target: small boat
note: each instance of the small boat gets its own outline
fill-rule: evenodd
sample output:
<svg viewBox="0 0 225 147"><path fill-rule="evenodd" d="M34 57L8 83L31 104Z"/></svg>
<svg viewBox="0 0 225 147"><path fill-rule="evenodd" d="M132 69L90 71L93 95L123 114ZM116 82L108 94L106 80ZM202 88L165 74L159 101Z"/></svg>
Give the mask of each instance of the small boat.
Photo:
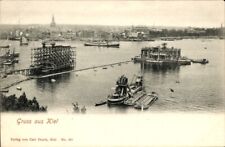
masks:
<svg viewBox="0 0 225 147"><path fill-rule="evenodd" d="M106 104L108 102L106 100L102 100L100 101L96 103L95 102L95 106L98 106Z"/></svg>
<svg viewBox="0 0 225 147"><path fill-rule="evenodd" d="M18 59L14 59L13 62L15 63L19 63L19 60Z"/></svg>
<svg viewBox="0 0 225 147"><path fill-rule="evenodd" d="M13 63L13 61L9 60L7 61L6 61L2 64L5 65L12 65Z"/></svg>
<svg viewBox="0 0 225 147"><path fill-rule="evenodd" d="M206 64L210 62L206 59L198 59L196 60L192 59L191 62L194 63Z"/></svg>
<svg viewBox="0 0 225 147"><path fill-rule="evenodd" d="M1 77L3 78L7 78L7 74L5 74Z"/></svg>
<svg viewBox="0 0 225 147"><path fill-rule="evenodd" d="M107 67L103 67L102 69L107 69Z"/></svg>
<svg viewBox="0 0 225 147"><path fill-rule="evenodd" d="M79 109L80 111L77 101L74 105L74 103L71 104L75 107L73 107L74 112L79 112Z"/></svg>
<svg viewBox="0 0 225 147"><path fill-rule="evenodd" d="M84 113L86 112L86 107L84 105L81 109L81 112Z"/></svg>
<svg viewBox="0 0 225 147"><path fill-rule="evenodd" d="M0 46L0 48L9 48L10 46L11 45L7 45L3 46Z"/></svg>
<svg viewBox="0 0 225 147"><path fill-rule="evenodd" d="M16 87L17 90L22 90L22 88L20 87Z"/></svg>
<svg viewBox="0 0 225 147"><path fill-rule="evenodd" d="M7 89L3 89L1 90L0 91L0 92L7 93L10 91Z"/></svg>

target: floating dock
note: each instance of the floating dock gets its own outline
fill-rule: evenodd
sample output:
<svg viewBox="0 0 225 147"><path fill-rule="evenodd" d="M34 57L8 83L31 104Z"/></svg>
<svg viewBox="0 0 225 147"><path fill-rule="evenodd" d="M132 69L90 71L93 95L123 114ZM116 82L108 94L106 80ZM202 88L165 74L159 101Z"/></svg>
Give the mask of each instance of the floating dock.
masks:
<svg viewBox="0 0 225 147"><path fill-rule="evenodd" d="M142 62L149 64L160 66L177 65L177 66L182 65L190 65L192 60L186 59L183 57L181 57L181 49L173 48L174 47L168 48L166 45L166 43L164 43L163 42L162 47L158 46L154 47L146 47L141 49L141 54L140 56L136 56L133 58L134 62L139 62L144 63Z"/></svg>

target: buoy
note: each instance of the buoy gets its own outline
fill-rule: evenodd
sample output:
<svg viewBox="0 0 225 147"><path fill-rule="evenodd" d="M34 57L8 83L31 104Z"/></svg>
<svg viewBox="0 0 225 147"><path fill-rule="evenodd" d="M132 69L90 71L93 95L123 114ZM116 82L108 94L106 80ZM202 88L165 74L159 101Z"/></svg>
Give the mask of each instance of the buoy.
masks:
<svg viewBox="0 0 225 147"><path fill-rule="evenodd" d="M57 81L55 79L51 79L52 84L53 83Z"/></svg>
<svg viewBox="0 0 225 147"><path fill-rule="evenodd" d="M173 92L174 92L174 90L170 88L170 91Z"/></svg>
<svg viewBox="0 0 225 147"><path fill-rule="evenodd" d="M18 90L22 90L22 88L20 87L15 88Z"/></svg>

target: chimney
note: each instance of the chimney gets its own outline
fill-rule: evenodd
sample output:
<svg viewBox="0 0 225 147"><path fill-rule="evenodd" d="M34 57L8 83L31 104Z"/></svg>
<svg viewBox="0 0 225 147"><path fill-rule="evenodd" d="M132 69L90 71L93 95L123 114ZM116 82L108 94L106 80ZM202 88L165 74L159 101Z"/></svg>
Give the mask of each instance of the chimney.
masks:
<svg viewBox="0 0 225 147"><path fill-rule="evenodd" d="M46 44L47 43L43 42L42 43L43 48L45 48Z"/></svg>
<svg viewBox="0 0 225 147"><path fill-rule="evenodd" d="M55 42L53 42L51 43L52 47L55 47Z"/></svg>

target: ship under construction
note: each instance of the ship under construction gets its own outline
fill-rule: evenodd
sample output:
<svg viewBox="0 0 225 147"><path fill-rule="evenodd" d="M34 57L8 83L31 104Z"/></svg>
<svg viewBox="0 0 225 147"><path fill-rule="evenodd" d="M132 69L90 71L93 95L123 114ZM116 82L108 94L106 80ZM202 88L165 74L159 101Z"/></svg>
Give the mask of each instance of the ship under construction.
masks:
<svg viewBox="0 0 225 147"><path fill-rule="evenodd" d="M71 70L73 70L75 66L75 47L59 45L56 45L55 42L50 42L52 43L47 44L47 42L43 42L42 45L42 47L37 48L33 48L31 52L31 59L30 74L33 75L43 75L61 72Z"/></svg>

